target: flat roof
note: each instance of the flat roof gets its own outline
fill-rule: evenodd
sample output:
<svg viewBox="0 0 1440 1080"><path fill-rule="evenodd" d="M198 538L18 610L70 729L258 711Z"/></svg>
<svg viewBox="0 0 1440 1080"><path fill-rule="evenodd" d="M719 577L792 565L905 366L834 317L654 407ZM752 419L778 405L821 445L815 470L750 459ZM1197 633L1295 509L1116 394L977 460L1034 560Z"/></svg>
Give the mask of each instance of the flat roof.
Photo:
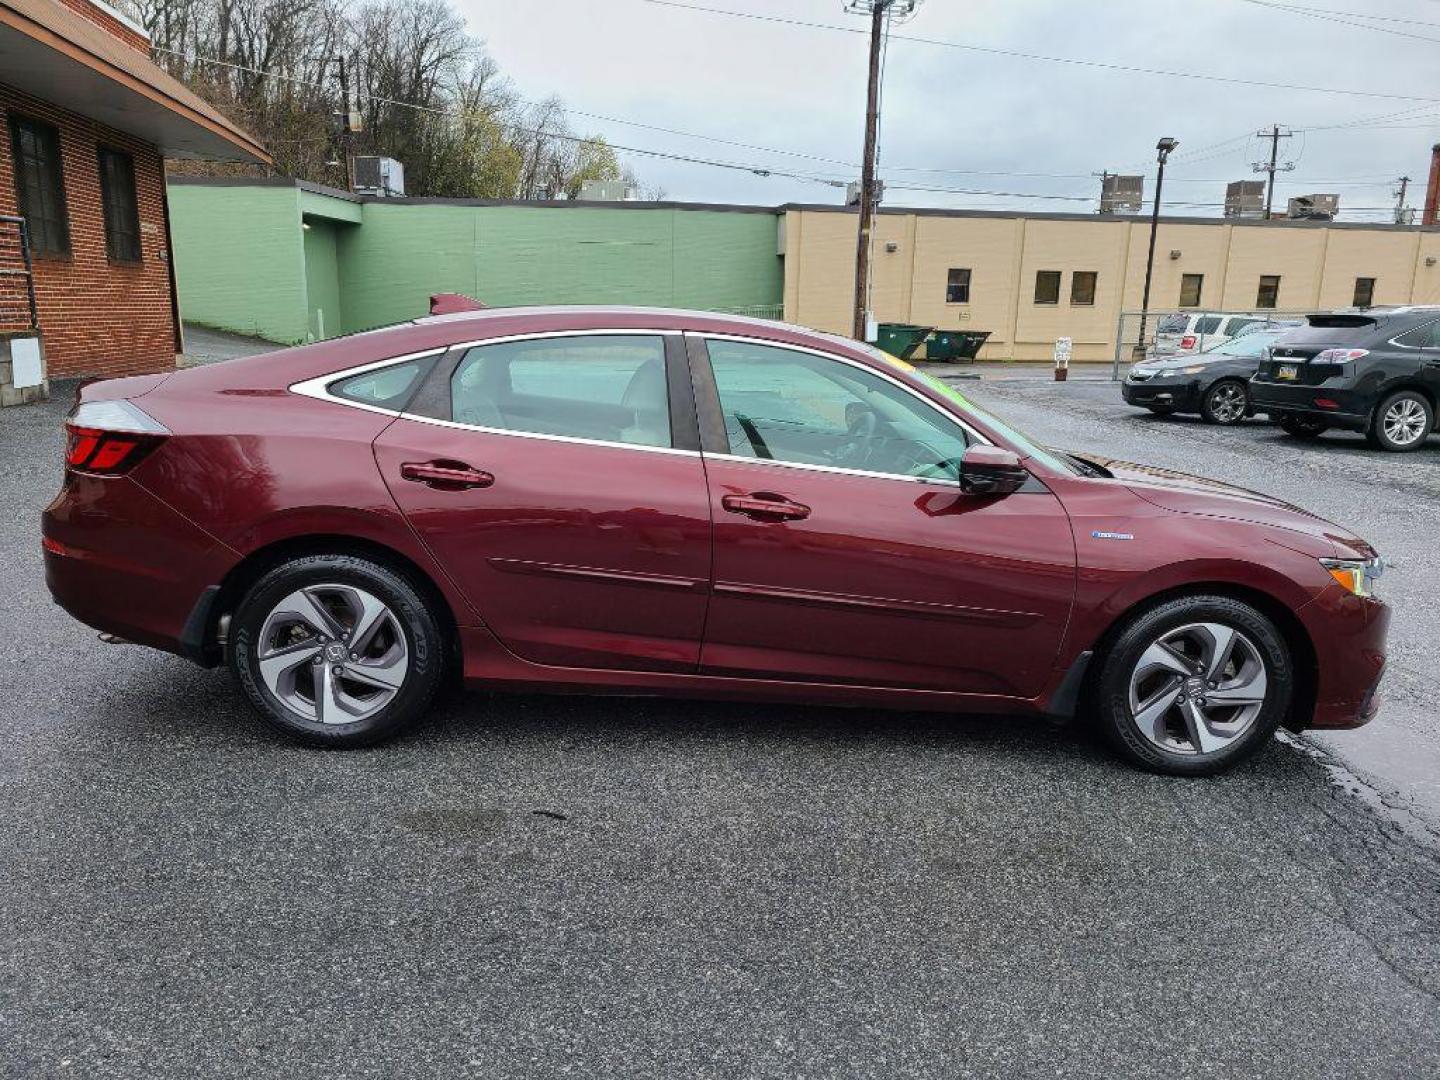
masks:
<svg viewBox="0 0 1440 1080"><path fill-rule="evenodd" d="M360 195L290 177L213 177L176 175L167 177L168 183L223 187L270 186L298 188L305 191L364 204L648 210L659 209L782 215L786 212L857 214L856 208L829 204L787 203L770 206L763 205L667 201L500 200L429 197L397 197ZM1147 215L1109 215L1059 212L888 206L879 209L880 215L911 215L928 217L1047 220L1104 223L1149 223ZM1438 232L1440 226L1400 225L1388 223L1287 219L1205 217L1161 214L1160 221L1167 224L1230 225L1246 227L1305 228L1329 228L1407 232Z"/></svg>

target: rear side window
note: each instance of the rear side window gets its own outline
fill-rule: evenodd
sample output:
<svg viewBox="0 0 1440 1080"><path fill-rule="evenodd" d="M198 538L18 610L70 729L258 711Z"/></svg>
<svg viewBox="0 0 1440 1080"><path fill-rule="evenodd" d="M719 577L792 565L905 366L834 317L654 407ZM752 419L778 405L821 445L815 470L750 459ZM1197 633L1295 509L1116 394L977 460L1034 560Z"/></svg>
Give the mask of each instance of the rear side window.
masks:
<svg viewBox="0 0 1440 1080"><path fill-rule="evenodd" d="M1219 327L1222 320L1220 316L1205 316L1197 319L1192 332L1198 335L1211 335L1215 333Z"/></svg>
<svg viewBox="0 0 1440 1080"><path fill-rule="evenodd" d="M407 361L351 376L329 385L329 392L338 397L361 404L402 412L435 360L432 356Z"/></svg>
<svg viewBox="0 0 1440 1080"><path fill-rule="evenodd" d="M498 430L655 447L672 446L663 338L657 336L599 335L538 339L479 346L468 350L451 377L451 410L454 421Z"/></svg>
<svg viewBox="0 0 1440 1080"><path fill-rule="evenodd" d="M1396 344L1410 348L1435 348L1440 347L1440 320L1416 328L1393 339Z"/></svg>
<svg viewBox="0 0 1440 1080"><path fill-rule="evenodd" d="M1162 317L1158 325L1157 332L1169 334L1183 334L1188 327L1189 317L1182 314L1173 314Z"/></svg>

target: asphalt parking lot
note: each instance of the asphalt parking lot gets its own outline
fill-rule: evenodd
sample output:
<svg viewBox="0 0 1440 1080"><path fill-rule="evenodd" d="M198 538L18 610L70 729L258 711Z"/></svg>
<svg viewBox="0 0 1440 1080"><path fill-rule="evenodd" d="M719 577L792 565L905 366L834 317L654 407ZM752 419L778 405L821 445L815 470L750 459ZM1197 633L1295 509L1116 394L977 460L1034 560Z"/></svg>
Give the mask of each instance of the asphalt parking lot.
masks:
<svg viewBox="0 0 1440 1080"><path fill-rule="evenodd" d="M965 390L1050 441L1184 467L1290 497L1359 529L1398 562L1387 589L1398 604L1389 707L1378 725L1305 746L1280 743L1222 779L1187 781L1148 776L1121 766L1081 733L1017 721L642 700L463 695L405 740L362 753L297 749L260 728L223 673L142 649L106 646L50 604L41 573L37 516L59 483L61 402L0 413L0 589L5 597L0 706L0 1073L28 1077L1022 1077L1440 1077L1440 852L1427 830L1436 740L1435 536L1440 534L1440 444L1409 458L1382 458L1341 437L1303 449L1259 427L1221 433L1126 410L1108 385L968 382Z"/></svg>

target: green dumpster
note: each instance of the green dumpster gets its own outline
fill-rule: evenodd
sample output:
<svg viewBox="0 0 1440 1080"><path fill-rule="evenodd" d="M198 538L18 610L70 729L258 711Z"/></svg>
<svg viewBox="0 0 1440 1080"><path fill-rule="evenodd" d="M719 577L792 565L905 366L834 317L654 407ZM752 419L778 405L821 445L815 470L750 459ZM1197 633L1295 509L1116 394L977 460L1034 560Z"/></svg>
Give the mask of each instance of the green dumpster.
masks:
<svg viewBox="0 0 1440 1080"><path fill-rule="evenodd" d="M940 331L933 334L926 342L926 359L933 361L975 360L981 347L990 336L990 332Z"/></svg>
<svg viewBox="0 0 1440 1080"><path fill-rule="evenodd" d="M933 327L899 323L882 323L878 325L876 345L881 349L900 359L906 359L911 356L932 331Z"/></svg>

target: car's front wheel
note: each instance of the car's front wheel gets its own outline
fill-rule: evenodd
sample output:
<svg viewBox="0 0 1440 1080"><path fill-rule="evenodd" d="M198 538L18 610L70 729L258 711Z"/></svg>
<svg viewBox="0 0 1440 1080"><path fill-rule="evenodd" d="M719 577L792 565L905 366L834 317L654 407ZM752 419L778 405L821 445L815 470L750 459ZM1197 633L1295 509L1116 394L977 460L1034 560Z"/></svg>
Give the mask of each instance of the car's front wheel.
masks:
<svg viewBox="0 0 1440 1080"><path fill-rule="evenodd" d="M1285 433L1295 438L1308 439L1316 438L1329 429L1329 424L1322 419L1302 414L1287 414L1280 417L1276 422Z"/></svg>
<svg viewBox="0 0 1440 1080"><path fill-rule="evenodd" d="M231 622L228 653L231 669L247 698L268 723L300 741L332 748L370 745L394 734L426 712L441 684L445 653L440 620L411 582L387 566L352 555L314 555L292 559L268 571L249 588L237 606Z"/></svg>
<svg viewBox="0 0 1440 1080"><path fill-rule="evenodd" d="M1109 742L1128 760L1154 772L1192 776L1214 774L1232 766L1268 742L1288 711L1295 681L1289 647L1273 623L1255 607L1231 597L1202 595L1174 599L1136 615L1123 627L1102 662L1095 686L1098 721Z"/></svg>
<svg viewBox="0 0 1440 1080"><path fill-rule="evenodd" d="M1419 449L1434 428L1434 412L1429 401L1423 394L1409 390L1403 390L1386 397L1375 411L1367 435L1368 441L1377 448L1392 452L1404 452Z"/></svg>
<svg viewBox="0 0 1440 1080"><path fill-rule="evenodd" d="M1206 422L1219 425L1233 425L1244 419L1251 409L1247 388L1242 381L1235 379L1221 379L1208 388L1202 397L1200 412Z"/></svg>

